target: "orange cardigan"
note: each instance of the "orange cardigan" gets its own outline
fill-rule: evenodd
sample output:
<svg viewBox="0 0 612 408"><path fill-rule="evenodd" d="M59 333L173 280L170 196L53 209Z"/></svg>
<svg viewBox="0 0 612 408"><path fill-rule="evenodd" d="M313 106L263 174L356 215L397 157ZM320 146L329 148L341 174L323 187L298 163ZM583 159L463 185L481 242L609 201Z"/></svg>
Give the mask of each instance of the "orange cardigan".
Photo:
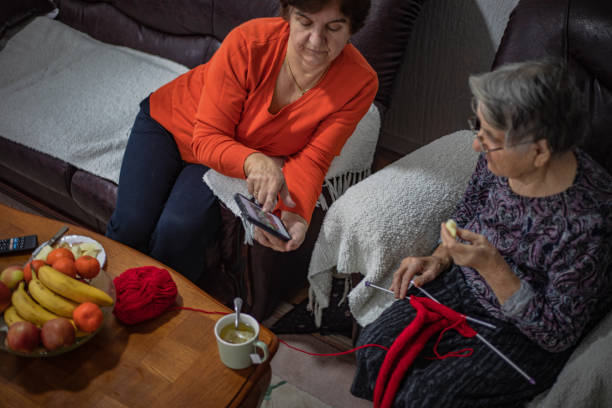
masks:
<svg viewBox="0 0 612 408"><path fill-rule="evenodd" d="M372 103L378 88L377 74L353 45L348 44L334 61L318 85L294 102L284 107L277 114L270 114L269 108L278 75L285 57L290 26L284 19L277 17L251 20L237 27L229 33L210 61L187 72L154 92L150 99L151 116L173 135L183 160L187 162L201 163L231 177L245 178L243 167L246 157L255 152L286 158L283 170L287 186L297 207L288 208L280 200L276 208L297 213L309 222L329 166Z"/></svg>

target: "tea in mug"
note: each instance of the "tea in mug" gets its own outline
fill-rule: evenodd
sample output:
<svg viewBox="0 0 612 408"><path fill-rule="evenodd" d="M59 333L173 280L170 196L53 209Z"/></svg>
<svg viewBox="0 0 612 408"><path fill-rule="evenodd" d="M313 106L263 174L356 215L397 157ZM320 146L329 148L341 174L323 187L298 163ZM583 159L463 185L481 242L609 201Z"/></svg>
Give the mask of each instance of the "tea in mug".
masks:
<svg viewBox="0 0 612 408"><path fill-rule="evenodd" d="M255 334L255 330L250 326L240 321L238 328L236 328L234 322L232 322L221 329L219 336L225 341L229 343L237 344L244 343L253 338Z"/></svg>

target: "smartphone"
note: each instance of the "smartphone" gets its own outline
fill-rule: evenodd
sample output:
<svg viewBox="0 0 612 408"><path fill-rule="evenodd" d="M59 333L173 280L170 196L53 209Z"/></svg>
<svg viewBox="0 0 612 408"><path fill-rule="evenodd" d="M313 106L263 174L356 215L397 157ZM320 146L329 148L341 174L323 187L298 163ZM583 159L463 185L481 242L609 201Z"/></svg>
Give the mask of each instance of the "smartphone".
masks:
<svg viewBox="0 0 612 408"><path fill-rule="evenodd" d="M291 237L286 227L280 218L270 212L264 212L261 206L239 193L235 193L234 197L242 214L248 221L284 241L289 241Z"/></svg>

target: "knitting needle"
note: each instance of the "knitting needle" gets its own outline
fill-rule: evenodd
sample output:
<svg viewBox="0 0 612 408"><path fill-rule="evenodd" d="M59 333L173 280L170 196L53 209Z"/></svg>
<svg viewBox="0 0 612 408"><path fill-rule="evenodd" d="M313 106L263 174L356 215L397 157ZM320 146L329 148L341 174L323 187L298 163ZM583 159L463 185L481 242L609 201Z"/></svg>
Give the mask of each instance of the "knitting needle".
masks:
<svg viewBox="0 0 612 408"><path fill-rule="evenodd" d="M488 327L492 329L496 329L496 326L487 322L468 316L463 315L466 319L472 322ZM437 300L433 296L423 289L413 284L412 280L408 289L413 286L419 290L425 295L429 298L437 303L441 303ZM394 292L385 288L376 285L366 280L365 285L366 286L372 287L391 294L394 294Z"/></svg>
<svg viewBox="0 0 612 408"><path fill-rule="evenodd" d="M489 342L482 336L476 332L476 337L493 351L501 358L525 378L533 385L536 384L535 380L527 374L499 350ZM394 294L394 292L376 285L366 280L365 286L375 288L388 293ZM425 290L413 284L412 280L410 286L414 286L422 292L428 297L437 303L441 303L438 301ZM484 324L486 326L493 326L494 329L496 327L488 323L472 318L465 316L466 320L470 320L476 323Z"/></svg>
<svg viewBox="0 0 612 408"><path fill-rule="evenodd" d="M492 350L507 363L530 382L533 386L536 384L535 380L527 374L519 367L507 357L503 353L490 343L482 336L476 332L476 337L480 340Z"/></svg>

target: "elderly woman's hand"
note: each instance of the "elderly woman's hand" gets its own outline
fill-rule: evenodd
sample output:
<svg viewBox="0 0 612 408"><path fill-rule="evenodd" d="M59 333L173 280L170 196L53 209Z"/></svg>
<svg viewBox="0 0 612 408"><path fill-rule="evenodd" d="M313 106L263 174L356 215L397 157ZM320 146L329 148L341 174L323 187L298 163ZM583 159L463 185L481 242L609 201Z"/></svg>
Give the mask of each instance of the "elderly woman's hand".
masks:
<svg viewBox="0 0 612 408"><path fill-rule="evenodd" d="M288 241L283 241L269 233L257 227L254 230L254 238L262 245L268 247L280 252L286 252L295 250L303 243L308 227L307 221L297 214L286 211L281 211L281 219L285 225L292 239Z"/></svg>
<svg viewBox="0 0 612 408"><path fill-rule="evenodd" d="M277 196L279 194L285 204L289 207L295 206L287 188L282 170L284 162L283 158L273 157L269 157L262 153L253 153L247 157L244 163L244 168L246 177L248 192L262 205L263 211L267 212L273 210L276 204Z"/></svg>
<svg viewBox="0 0 612 408"><path fill-rule="evenodd" d="M463 229L457 229L457 237L465 242L465 244L453 238L443 223L442 223L440 232L443 246L451 257L454 263L458 265L470 267L476 270L487 282L496 295L502 305L514 292L520 288L520 281L497 249L489 242L485 236Z"/></svg>
<svg viewBox="0 0 612 408"><path fill-rule="evenodd" d="M440 251L436 250L431 256L423 257L408 257L403 259L398 270L394 273L392 285L389 289L393 291L396 298L405 298L407 292L412 280L416 286L421 286L433 280L442 272L447 269L450 263L444 256L439 256Z"/></svg>

